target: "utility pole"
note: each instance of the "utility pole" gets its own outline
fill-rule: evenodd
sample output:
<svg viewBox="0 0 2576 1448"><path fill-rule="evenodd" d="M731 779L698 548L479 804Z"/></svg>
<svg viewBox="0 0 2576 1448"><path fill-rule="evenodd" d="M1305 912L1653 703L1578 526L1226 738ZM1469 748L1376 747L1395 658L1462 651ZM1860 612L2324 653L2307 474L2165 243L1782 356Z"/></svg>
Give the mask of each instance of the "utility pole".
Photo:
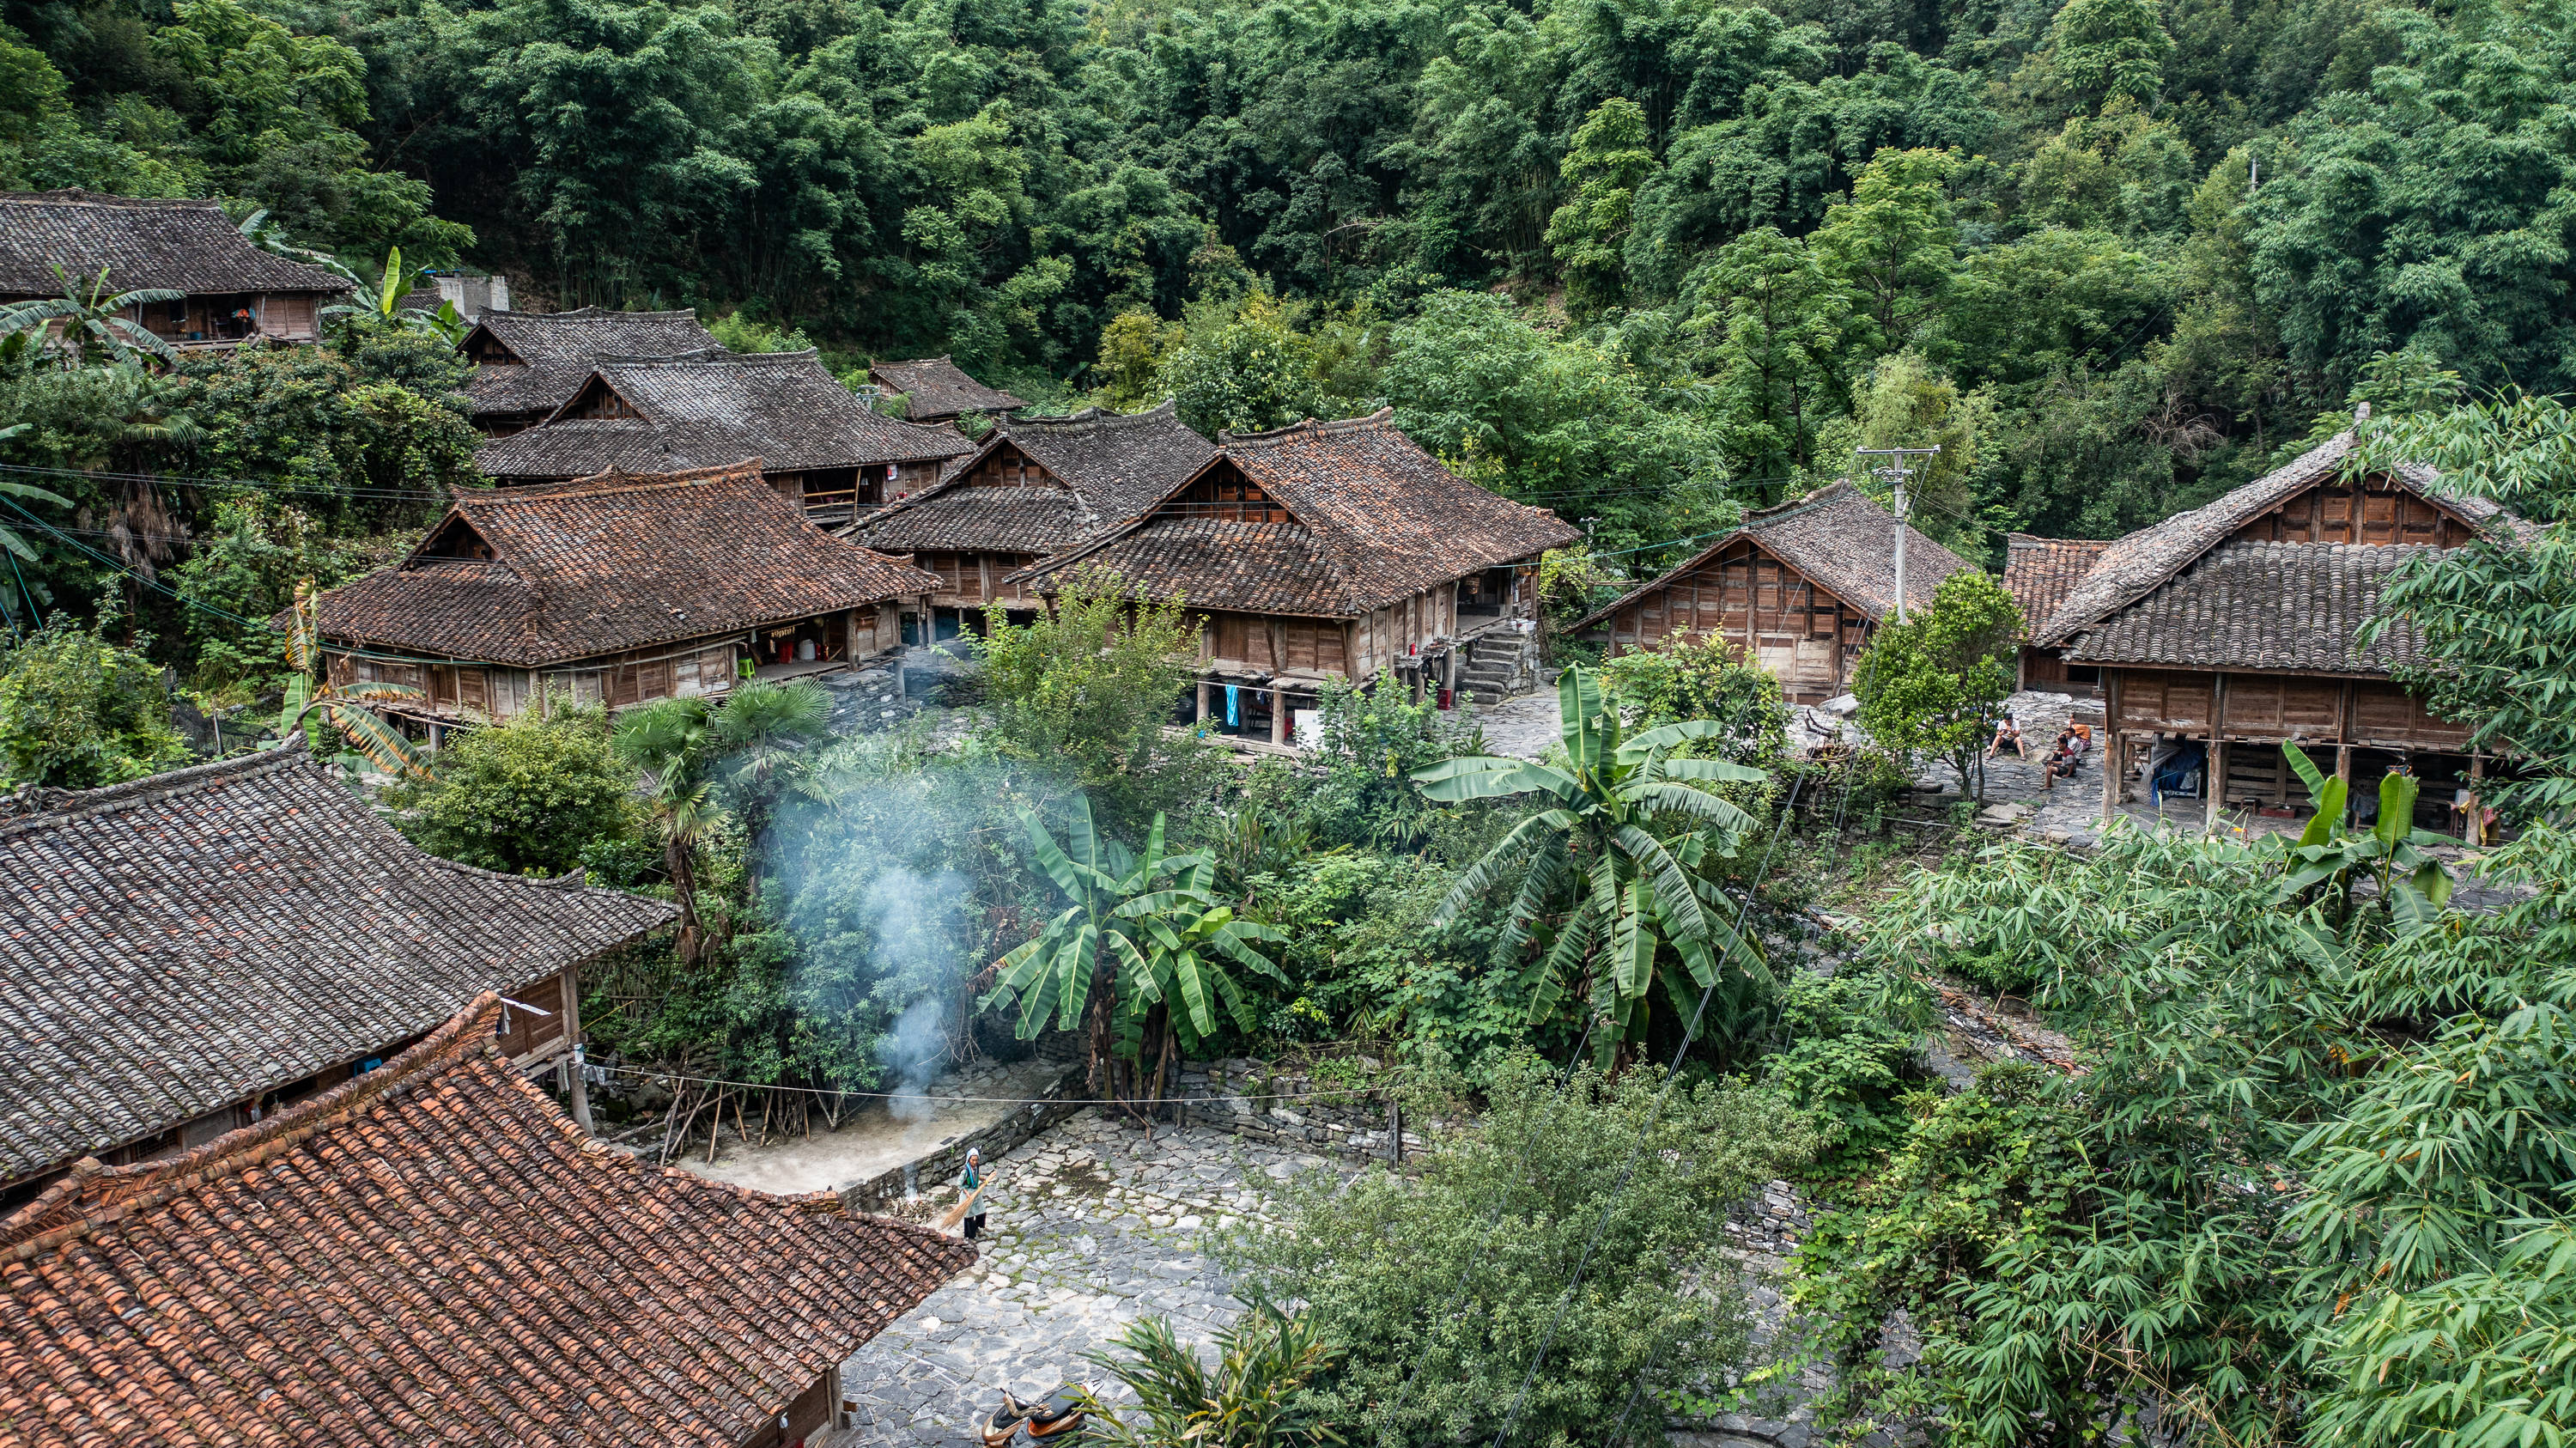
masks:
<svg viewBox="0 0 2576 1448"><path fill-rule="evenodd" d="M1907 507L1906 482L1914 468L1908 459L1938 455L1941 449L1935 445L1921 448L1857 448L1856 453L1863 457L1883 457L1889 460L1886 465L1872 469L1873 474L1892 483L1894 498L1894 565L1897 621L1907 622L1905 579L1905 522Z"/></svg>

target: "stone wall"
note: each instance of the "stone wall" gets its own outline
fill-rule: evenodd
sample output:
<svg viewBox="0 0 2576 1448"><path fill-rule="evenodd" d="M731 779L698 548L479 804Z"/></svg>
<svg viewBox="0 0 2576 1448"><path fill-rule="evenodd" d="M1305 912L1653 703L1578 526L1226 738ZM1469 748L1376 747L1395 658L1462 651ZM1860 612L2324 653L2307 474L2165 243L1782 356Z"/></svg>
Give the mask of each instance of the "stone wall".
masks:
<svg viewBox="0 0 2576 1448"><path fill-rule="evenodd" d="M987 1162L1020 1145L1033 1136L1076 1115L1084 1108L1086 1069L1081 1060L1072 1061L1035 1099L995 1122L942 1143L935 1151L871 1177L839 1184L835 1189L847 1211L895 1213L905 1200L950 1180L962 1171L967 1150L976 1149Z"/></svg>
<svg viewBox="0 0 2576 1448"><path fill-rule="evenodd" d="M1350 1058L1362 1074L1319 1079L1308 1069L1238 1058L1180 1066L1174 1093L1178 1110L1188 1125L1209 1127L1270 1145L1363 1159L1393 1159L1396 1113L1378 1063L1367 1057ZM1402 1154L1409 1156L1423 1151L1460 1123L1407 1117L1401 1122Z"/></svg>

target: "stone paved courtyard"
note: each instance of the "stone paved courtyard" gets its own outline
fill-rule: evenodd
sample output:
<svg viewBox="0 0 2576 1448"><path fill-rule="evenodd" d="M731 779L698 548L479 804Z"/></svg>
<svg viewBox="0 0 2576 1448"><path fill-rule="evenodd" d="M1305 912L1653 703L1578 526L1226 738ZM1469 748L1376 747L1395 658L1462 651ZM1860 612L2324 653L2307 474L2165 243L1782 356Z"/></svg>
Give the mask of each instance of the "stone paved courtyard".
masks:
<svg viewBox="0 0 2576 1448"><path fill-rule="evenodd" d="M1203 1128L1157 1127L1150 1133L1094 1109L1041 1134L997 1162L1004 1199L988 1224L982 1261L872 1341L844 1367L844 1391L859 1403L854 1429L832 1440L836 1444L956 1446L972 1442L970 1423L1006 1387L1025 1396L1105 1376L1082 1358L1144 1315L1167 1314L1187 1341L1201 1348L1241 1310L1213 1262L1199 1250L1201 1230L1240 1219L1264 1220L1269 1189L1299 1172L1351 1168Z"/></svg>

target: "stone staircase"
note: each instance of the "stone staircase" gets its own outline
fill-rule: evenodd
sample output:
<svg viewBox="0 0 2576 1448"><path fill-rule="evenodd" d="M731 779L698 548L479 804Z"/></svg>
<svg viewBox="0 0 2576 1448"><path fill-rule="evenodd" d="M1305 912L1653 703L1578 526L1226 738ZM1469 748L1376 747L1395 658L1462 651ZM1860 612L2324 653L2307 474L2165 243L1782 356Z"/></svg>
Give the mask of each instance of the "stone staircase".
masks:
<svg viewBox="0 0 2576 1448"><path fill-rule="evenodd" d="M1479 636L1470 643L1457 678L1457 687L1470 693L1478 703L1490 703L1531 691L1538 684L1536 637L1509 632L1497 632Z"/></svg>

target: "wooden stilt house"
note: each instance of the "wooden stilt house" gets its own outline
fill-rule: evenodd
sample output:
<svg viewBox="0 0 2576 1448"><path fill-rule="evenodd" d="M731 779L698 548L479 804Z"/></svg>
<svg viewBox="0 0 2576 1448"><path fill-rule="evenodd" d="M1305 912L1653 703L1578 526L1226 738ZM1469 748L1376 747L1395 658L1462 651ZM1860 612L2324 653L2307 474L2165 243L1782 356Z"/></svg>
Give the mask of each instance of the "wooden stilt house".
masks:
<svg viewBox="0 0 2576 1448"><path fill-rule="evenodd" d="M2109 732L2105 754L2105 817L2134 788L2154 788L2178 752L2195 762L2198 794L2212 824L2230 806L2292 814L2307 807L2304 792L2282 758L2283 740L2329 755L2360 801L2375 800L2375 779L2391 767L2406 767L2425 779L2419 824L2478 836L2478 812L2469 802L2492 760L2467 748L2472 724L2435 717L2395 674L2417 658L2415 636L2401 624L2365 646L2360 629L2401 567L2483 539L2511 544L2529 526L2491 502L2444 492L2432 470L2416 466L2359 471L2347 466L2355 436L2348 430L2254 483L2109 544L2034 639L2073 666L2099 669Z"/></svg>
<svg viewBox="0 0 2576 1448"><path fill-rule="evenodd" d="M588 307L561 313L488 312L480 314L458 347L475 368L465 384L476 428L497 439L539 424L567 404L592 375L601 359L608 357L722 355L725 351L698 321L693 310L646 312L608 311Z"/></svg>
<svg viewBox="0 0 2576 1448"><path fill-rule="evenodd" d="M2023 621L2023 635L2017 658L2017 686L2024 690L2089 693L2099 685L2099 668L2089 664L2069 664L2059 651L2038 646L2032 640L2110 544L2100 540L2056 539L2009 533L2003 585L2019 607Z"/></svg>
<svg viewBox="0 0 2576 1448"><path fill-rule="evenodd" d="M268 251L244 237L216 200L134 198L74 190L0 194L0 303L62 296L67 286L90 287L104 270L108 291L177 290L182 298L130 308L129 318L180 350L232 348L246 341L313 342L320 336L320 309L350 293L348 281L332 271Z"/></svg>
<svg viewBox="0 0 2576 1448"><path fill-rule="evenodd" d="M1895 520L1888 511L1846 480L1799 500L1752 513L1741 526L1672 571L1632 589L1572 627L1576 636L1606 642L1613 655L1683 636L1722 640L1775 675L1792 703L1821 703L1846 691L1869 630L1896 608ZM1942 579L1971 564L1907 525L1904 588L1908 608L1927 608Z"/></svg>
<svg viewBox="0 0 2576 1448"><path fill-rule="evenodd" d="M1234 737L1285 745L1295 711L1310 708L1326 680L1364 681L1389 671L1418 693L1454 687L1467 650L1486 638L1516 640L1535 607L1535 563L1543 551L1579 540L1580 533L1549 512L1510 501L1455 476L1396 428L1389 409L1368 417L1220 437L1215 455L1135 518L1008 580L1050 597L1080 568L1110 571L1144 597L1181 596L1200 619L1200 673L1193 714Z"/></svg>

